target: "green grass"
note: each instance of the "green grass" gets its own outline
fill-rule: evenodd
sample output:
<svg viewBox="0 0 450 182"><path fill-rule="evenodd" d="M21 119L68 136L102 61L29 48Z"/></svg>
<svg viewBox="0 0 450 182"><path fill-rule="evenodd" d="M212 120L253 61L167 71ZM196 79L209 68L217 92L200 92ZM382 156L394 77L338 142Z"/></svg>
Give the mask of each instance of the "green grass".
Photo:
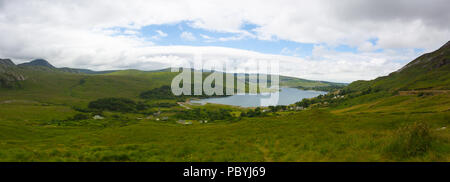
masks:
<svg viewBox="0 0 450 182"><path fill-rule="evenodd" d="M1 118L0 131L0 161L7 161L449 161L450 146L449 141L450 133L446 130L435 130L444 126L449 126L450 112L401 114L393 113L336 113L332 110L326 109L316 109L298 112L288 112L278 116L254 118L244 118L237 122L222 121L205 124L181 125L171 121L138 120L139 114L106 113L107 120L89 120L58 125L48 121L54 119L64 119L75 113L67 107L61 106L36 107L32 105L2 104L0 108L0 113L4 114L16 109L29 110L27 114L20 115L10 114ZM400 158L386 150L397 138L397 132L399 128L412 124L417 121L426 121L436 137L426 152L420 155ZM119 118L111 117L120 114Z"/></svg>
<svg viewBox="0 0 450 182"><path fill-rule="evenodd" d="M160 117L170 117L168 121L158 121L154 118L146 119L148 115L140 113L130 113L102 112L106 119L102 120L87 119L76 121L68 119L80 113L74 110L73 106L85 108L90 101L107 97L123 97L138 101L141 92L167 85L177 73L161 72L142 72L133 70L123 71L100 75L90 75L28 70L27 74L29 79L22 83L22 88L8 89L0 88L0 161L445 161L450 161L450 133L448 129L450 122L450 97L448 93L422 96L393 94L390 89L384 89L401 82L395 78L384 78L383 84L378 81L353 83L348 87L359 92L368 87L384 86L381 91L367 94L344 100L332 107L309 108L305 111L272 113L265 117L243 118L231 121L219 120L202 124L196 121L191 125L183 125L176 123L175 112L185 109L181 107L161 108L162 113ZM445 88L441 83L447 83L447 73L439 76L440 82L434 81L427 83L419 81L405 83L401 88L422 88L426 87ZM193 108L202 108L214 110L231 109L235 114L247 110L236 107L209 104L204 106L189 106ZM174 103L174 99L150 100L149 103L167 102ZM418 122L426 123L426 130L415 129ZM287 81L286 85L293 85L297 81ZM415 133L420 133L411 137Z"/></svg>

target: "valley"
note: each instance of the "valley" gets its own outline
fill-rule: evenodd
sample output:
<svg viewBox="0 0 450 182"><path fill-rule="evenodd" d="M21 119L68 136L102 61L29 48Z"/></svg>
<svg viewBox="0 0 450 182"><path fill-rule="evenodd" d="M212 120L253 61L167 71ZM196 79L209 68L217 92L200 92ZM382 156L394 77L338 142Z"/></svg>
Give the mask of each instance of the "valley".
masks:
<svg viewBox="0 0 450 182"><path fill-rule="evenodd" d="M348 84L314 81L280 76L280 86L297 88L325 90L329 93L312 98L305 98L293 104L282 106L258 107L242 107L214 104L186 104L185 101L194 98L190 96L176 97L168 91L171 80L178 74L166 71L150 71L128 70L95 73L87 71L75 72L53 67L48 62L40 60L36 64L14 65L2 60L0 98L0 161L154 161L161 162L184 161L245 161L249 162L304 161L450 161L450 133L448 127L450 123L450 63L450 44L448 43L434 52L421 56L397 72L369 81L358 81ZM246 89L253 83L246 82ZM202 96L195 97L208 98L212 96Z"/></svg>

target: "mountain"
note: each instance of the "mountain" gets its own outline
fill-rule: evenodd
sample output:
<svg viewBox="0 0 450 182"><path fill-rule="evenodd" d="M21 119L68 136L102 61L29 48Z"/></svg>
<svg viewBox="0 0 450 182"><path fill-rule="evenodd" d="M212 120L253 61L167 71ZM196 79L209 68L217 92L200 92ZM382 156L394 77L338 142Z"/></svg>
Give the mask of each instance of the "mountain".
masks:
<svg viewBox="0 0 450 182"><path fill-rule="evenodd" d="M388 76L380 77L374 80L368 81L357 81L350 84L346 89L355 90L364 90L369 89L376 90L380 90L392 92L418 90L446 90L450 89L450 41L437 50L430 53L426 53L412 61L397 71L390 74Z"/></svg>
<svg viewBox="0 0 450 182"><path fill-rule="evenodd" d="M21 86L19 82L24 80L26 79L24 75L20 69L9 59L0 59L0 87L5 88L19 87Z"/></svg>
<svg viewBox="0 0 450 182"><path fill-rule="evenodd" d="M40 66L49 68L53 69L57 68L52 65L46 60L42 59L36 59L34 60L33 60L27 63L23 63L18 65L19 66Z"/></svg>
<svg viewBox="0 0 450 182"><path fill-rule="evenodd" d="M0 67L3 67L6 66L4 67L9 66L15 66L15 64L9 59L0 59Z"/></svg>
<svg viewBox="0 0 450 182"><path fill-rule="evenodd" d="M71 68L65 67L61 68L57 68L44 59L36 59L29 62L20 64L16 66L22 67L26 67L31 68L40 69L44 68L44 70L58 71L70 73L85 74L101 74L114 72L116 70L99 71L95 71L87 69Z"/></svg>
<svg viewBox="0 0 450 182"><path fill-rule="evenodd" d="M341 89L322 97L317 97L303 102L299 102L298 105L321 105L336 109L334 112L339 113L390 113L394 112L399 113L438 113L449 114L450 108L450 41L438 49L432 52L424 54L415 59L400 69L386 76L381 77L368 81L356 81Z"/></svg>
<svg viewBox="0 0 450 182"><path fill-rule="evenodd" d="M421 70L430 71L442 68L449 64L450 64L450 41L449 41L440 48L434 52L425 54L412 61L396 72L406 72L414 70L412 69L417 69Z"/></svg>
<svg viewBox="0 0 450 182"><path fill-rule="evenodd" d="M87 74L102 74L111 73L116 71L118 70L113 70L99 71L95 71L87 69L73 68L64 67L62 68L58 68L60 71L72 73Z"/></svg>

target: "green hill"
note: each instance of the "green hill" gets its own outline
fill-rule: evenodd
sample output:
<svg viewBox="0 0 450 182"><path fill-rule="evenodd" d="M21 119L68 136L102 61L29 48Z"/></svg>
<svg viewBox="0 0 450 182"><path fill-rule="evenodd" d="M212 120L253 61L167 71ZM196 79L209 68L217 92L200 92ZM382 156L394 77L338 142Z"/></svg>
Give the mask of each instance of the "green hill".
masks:
<svg viewBox="0 0 450 182"><path fill-rule="evenodd" d="M397 91L420 90L446 90L450 89L450 41L436 51L422 55L406 65L403 68L384 77L381 77L371 81L357 81L350 84L348 88L352 90L362 90L370 87L376 89L394 92Z"/></svg>
<svg viewBox="0 0 450 182"><path fill-rule="evenodd" d="M137 99L141 92L166 85L170 85L171 81L178 73L172 72L168 69L153 71L125 70L100 72L76 71L81 69L63 68L56 68L46 61L41 59L15 66L11 61L3 61L0 65L0 80L1 85L0 90L1 100L15 100L19 99L26 100L32 100L40 102L55 103L60 103L72 105L86 104L88 101L104 97L124 97ZM295 78L281 77L281 86L297 86L301 85L306 87L317 86L325 86L332 85L324 82L309 81ZM202 77L206 77L210 73L204 73ZM249 83L247 82L247 89Z"/></svg>
<svg viewBox="0 0 450 182"><path fill-rule="evenodd" d="M386 102L383 107L388 106L408 107L416 105L417 106L422 105L422 107L418 107L413 110L409 109L410 112L422 110L426 109L425 106L432 106L423 103L429 102L432 103L432 99L440 98L441 104L435 105L442 111L448 110L447 97L450 92L450 41L435 51L422 55L409 63L397 71L392 73L387 76L380 77L369 81L356 81L341 89L340 91L331 93L323 97L309 100L309 104L321 104L325 103L334 107L341 108L353 108L362 106L367 103L371 107L378 107L381 103ZM425 97L418 103L413 103L419 101L412 101L407 99L408 96L431 96ZM369 107L366 112L372 112ZM407 102L413 102L408 105ZM300 103L298 105L306 105Z"/></svg>

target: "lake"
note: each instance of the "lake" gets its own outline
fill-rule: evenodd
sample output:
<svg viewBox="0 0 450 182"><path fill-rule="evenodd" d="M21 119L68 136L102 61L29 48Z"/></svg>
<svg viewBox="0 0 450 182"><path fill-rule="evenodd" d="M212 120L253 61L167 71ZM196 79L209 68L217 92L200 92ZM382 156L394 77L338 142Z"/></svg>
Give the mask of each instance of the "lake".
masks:
<svg viewBox="0 0 450 182"><path fill-rule="evenodd" d="M192 103L204 104L209 103L229 105L245 107L257 107L275 105L290 105L302 100L304 98L310 98L315 97L322 94L326 94L328 92L309 90L302 90L294 88L281 88L279 93L278 91L279 97L278 102L261 102L262 99L267 99L271 96L262 94L252 95L235 95L224 97L216 98L212 98L197 100L191 100Z"/></svg>

